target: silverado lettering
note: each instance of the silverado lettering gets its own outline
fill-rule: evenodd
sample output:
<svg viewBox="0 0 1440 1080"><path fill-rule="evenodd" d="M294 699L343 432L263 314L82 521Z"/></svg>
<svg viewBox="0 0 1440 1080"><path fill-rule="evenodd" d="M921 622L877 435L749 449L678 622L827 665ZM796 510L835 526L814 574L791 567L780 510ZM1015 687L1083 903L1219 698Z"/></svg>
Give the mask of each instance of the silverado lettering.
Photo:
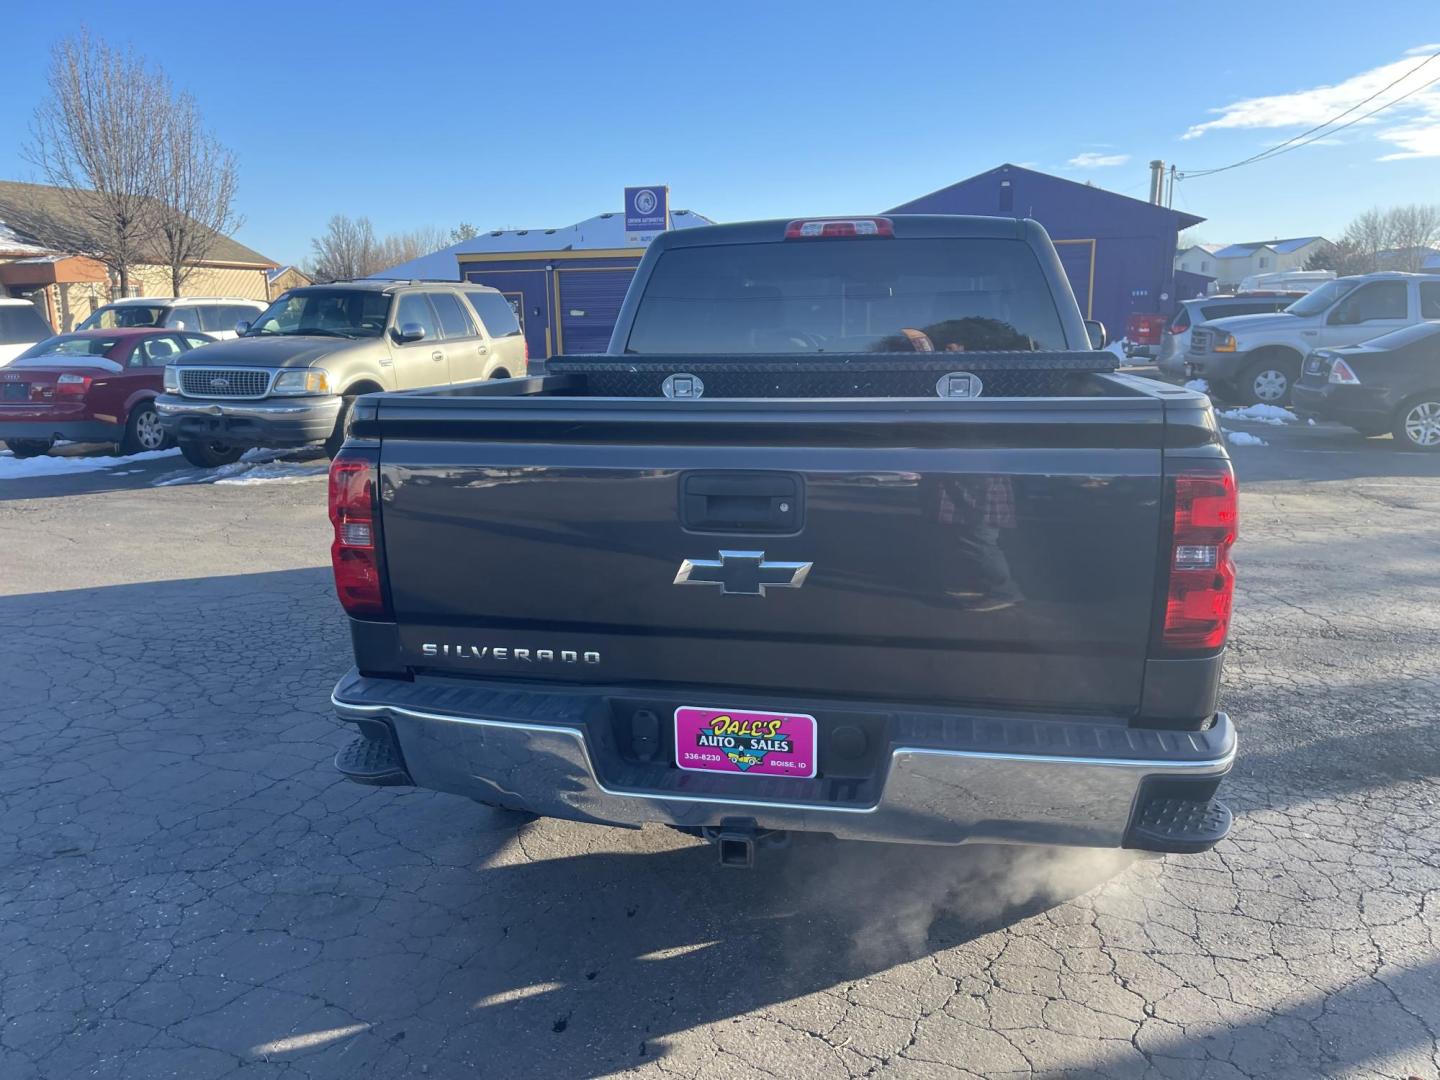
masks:
<svg viewBox="0 0 1440 1080"><path fill-rule="evenodd" d="M601 659L599 651L556 650L441 643L421 643L422 655L429 657L446 657L458 659L477 659L513 660L529 662L549 662L599 664Z"/></svg>

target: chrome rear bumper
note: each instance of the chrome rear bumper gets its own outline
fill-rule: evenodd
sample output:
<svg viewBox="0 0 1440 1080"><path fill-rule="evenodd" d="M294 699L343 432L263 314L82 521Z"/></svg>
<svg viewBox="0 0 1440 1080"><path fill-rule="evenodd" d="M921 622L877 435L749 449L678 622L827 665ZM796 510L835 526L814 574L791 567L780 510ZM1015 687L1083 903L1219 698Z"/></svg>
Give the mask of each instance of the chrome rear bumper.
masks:
<svg viewBox="0 0 1440 1080"><path fill-rule="evenodd" d="M592 744L607 741L608 728L594 726L600 698L572 713L575 694L526 691L486 695L492 707L463 713L442 707L418 707L413 700L384 702L374 692L416 685L351 675L343 679L331 701L341 720L387 724L414 784L546 816L627 827L653 823L696 827L743 819L762 829L824 832L847 839L940 844L999 842L1121 847L1146 780L1218 781L1232 766L1236 747L1234 728L1222 712L1207 732L1138 732L1156 752L1146 757L893 745L885 761L876 799L849 805L817 781L681 772L659 763L648 768L649 786L618 782L596 763L616 748ZM441 690L435 697L458 705L456 694ZM579 723L558 718L570 712Z"/></svg>

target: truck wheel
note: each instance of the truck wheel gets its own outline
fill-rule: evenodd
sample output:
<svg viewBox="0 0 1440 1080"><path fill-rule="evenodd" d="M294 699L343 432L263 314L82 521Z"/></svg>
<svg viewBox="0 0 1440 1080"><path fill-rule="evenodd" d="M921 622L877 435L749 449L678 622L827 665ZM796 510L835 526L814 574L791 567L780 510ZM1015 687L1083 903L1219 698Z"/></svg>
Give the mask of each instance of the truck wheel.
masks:
<svg viewBox="0 0 1440 1080"><path fill-rule="evenodd" d="M127 421L125 433L119 447L121 455L160 450L166 445L167 437L154 404L148 400L137 404L132 410Z"/></svg>
<svg viewBox="0 0 1440 1080"><path fill-rule="evenodd" d="M348 423L355 396L344 396L338 412L334 429L332 433L325 441L323 445L326 456L332 459L337 455L342 447L347 435Z"/></svg>
<svg viewBox="0 0 1440 1080"><path fill-rule="evenodd" d="M190 464L203 468L212 468L237 461L243 453L243 448L228 446L212 442L202 442L190 440L181 440L179 445L183 455Z"/></svg>
<svg viewBox="0 0 1440 1080"><path fill-rule="evenodd" d="M1440 453L1440 392L1429 392L1409 399L1397 410L1393 433L1396 442L1408 449Z"/></svg>
<svg viewBox="0 0 1440 1080"><path fill-rule="evenodd" d="M1291 389L1298 375L1298 369L1290 360L1271 355L1262 357L1248 366L1238 381L1239 396L1243 405L1266 404L1282 406L1289 404Z"/></svg>

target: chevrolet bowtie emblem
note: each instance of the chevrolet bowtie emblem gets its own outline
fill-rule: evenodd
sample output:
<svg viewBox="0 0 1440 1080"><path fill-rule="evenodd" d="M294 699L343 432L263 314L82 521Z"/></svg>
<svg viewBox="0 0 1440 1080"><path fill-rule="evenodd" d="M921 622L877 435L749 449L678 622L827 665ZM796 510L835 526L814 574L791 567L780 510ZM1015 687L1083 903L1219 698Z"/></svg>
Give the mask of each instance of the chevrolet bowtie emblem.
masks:
<svg viewBox="0 0 1440 1080"><path fill-rule="evenodd" d="M767 562L763 551L745 551L721 550L717 560L699 559L684 559L674 581L675 585L695 585L718 586L723 595L765 596L768 588L799 588L804 582L813 564L809 562Z"/></svg>

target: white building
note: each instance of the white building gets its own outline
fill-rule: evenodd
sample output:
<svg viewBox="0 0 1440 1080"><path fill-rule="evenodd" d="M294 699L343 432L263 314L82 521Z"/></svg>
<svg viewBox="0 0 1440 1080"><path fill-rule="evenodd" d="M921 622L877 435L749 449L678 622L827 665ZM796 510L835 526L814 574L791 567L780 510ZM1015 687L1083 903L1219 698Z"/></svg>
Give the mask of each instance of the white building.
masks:
<svg viewBox="0 0 1440 1080"><path fill-rule="evenodd" d="M1254 275L1303 268L1306 262L1327 241L1319 235L1268 241L1225 245L1194 245L1176 254L1175 269L1215 277L1215 291L1222 292L1237 289L1244 278Z"/></svg>

